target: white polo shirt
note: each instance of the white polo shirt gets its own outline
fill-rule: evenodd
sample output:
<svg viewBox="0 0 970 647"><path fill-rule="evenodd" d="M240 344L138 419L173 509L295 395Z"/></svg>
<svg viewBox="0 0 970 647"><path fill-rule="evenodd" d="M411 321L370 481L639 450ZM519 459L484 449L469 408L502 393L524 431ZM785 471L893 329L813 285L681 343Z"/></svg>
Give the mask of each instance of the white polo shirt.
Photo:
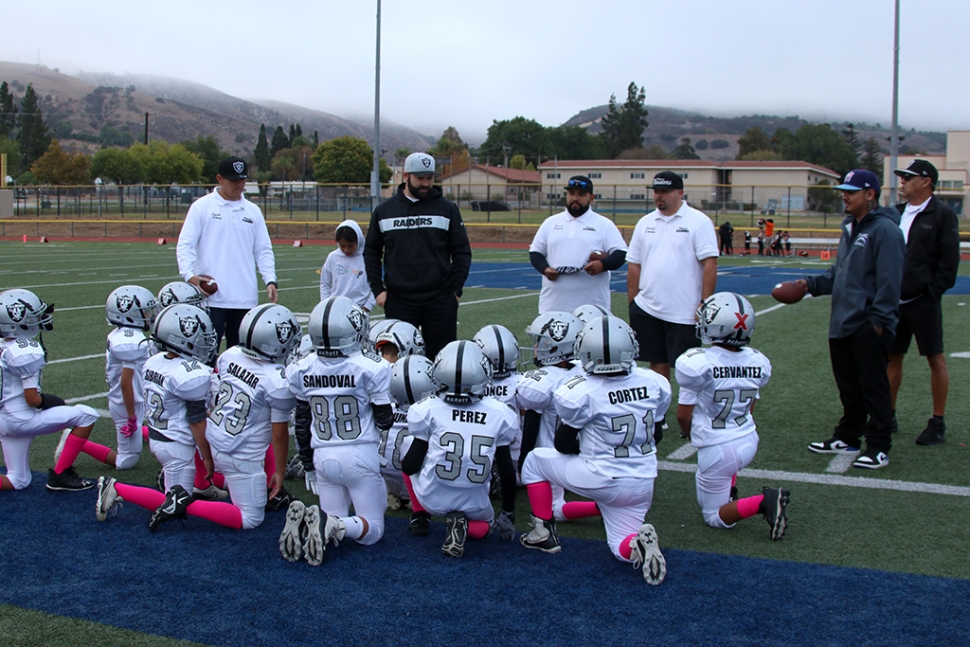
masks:
<svg viewBox="0 0 970 647"><path fill-rule="evenodd" d="M592 276L581 270L589 261L590 254L595 251L609 254L617 250L626 251L627 246L614 222L589 209L581 216L575 218L565 211L547 218L540 227L528 251L543 254L551 267L555 268L561 273L554 283L543 275L539 303L539 314L554 311L571 312L580 306L586 304L598 305L610 310L610 271Z"/></svg>
<svg viewBox="0 0 970 647"><path fill-rule="evenodd" d="M635 227L627 257L627 262L640 265L639 291L634 300L643 311L662 320L674 323L693 325L696 310L701 299L703 270L701 260L718 256L717 236L711 219L705 214L689 206L684 202L676 214L668 217L656 210L644 216Z"/></svg>

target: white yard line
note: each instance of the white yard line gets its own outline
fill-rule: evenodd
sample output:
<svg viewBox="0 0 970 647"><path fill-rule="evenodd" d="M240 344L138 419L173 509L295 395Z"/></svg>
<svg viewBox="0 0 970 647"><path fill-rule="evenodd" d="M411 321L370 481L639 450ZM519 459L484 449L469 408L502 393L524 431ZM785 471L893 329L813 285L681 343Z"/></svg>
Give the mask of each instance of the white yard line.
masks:
<svg viewBox="0 0 970 647"><path fill-rule="evenodd" d="M67 399L64 401L69 405L107 397L110 392L104 392L102 393L94 394L86 396L82 396L77 398Z"/></svg>
<svg viewBox="0 0 970 647"><path fill-rule="evenodd" d="M102 359L106 358L104 353L99 353L101 354L97 354L67 358L54 360L47 362L47 365L59 364L92 359L98 358Z"/></svg>
<svg viewBox="0 0 970 647"><path fill-rule="evenodd" d="M825 470L827 473L840 474L847 472L857 457L860 452L853 452L851 453L843 453L834 456Z"/></svg>
<svg viewBox="0 0 970 647"><path fill-rule="evenodd" d="M669 460L683 461L695 455L697 450L689 441L676 450L667 456L668 461Z"/></svg>

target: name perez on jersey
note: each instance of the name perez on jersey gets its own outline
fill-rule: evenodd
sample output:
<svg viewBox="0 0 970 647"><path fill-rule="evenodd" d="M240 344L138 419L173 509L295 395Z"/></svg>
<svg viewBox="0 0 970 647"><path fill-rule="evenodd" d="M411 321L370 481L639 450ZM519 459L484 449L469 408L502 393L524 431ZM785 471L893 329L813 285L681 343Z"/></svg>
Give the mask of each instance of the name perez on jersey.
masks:
<svg viewBox="0 0 970 647"><path fill-rule="evenodd" d="M485 425L487 413L485 412L463 410L461 409L452 409L452 420L464 423L471 423Z"/></svg>
<svg viewBox="0 0 970 647"><path fill-rule="evenodd" d="M303 385L305 389L322 388L356 388L355 375L318 375L308 374L303 376Z"/></svg>
<svg viewBox="0 0 970 647"><path fill-rule="evenodd" d="M712 369L712 377L715 379L732 379L745 378L762 379L762 370L760 366L714 366Z"/></svg>
<svg viewBox="0 0 970 647"><path fill-rule="evenodd" d="M230 363L226 370L227 373L237 378L255 390L259 382L259 378L246 369L231 362Z"/></svg>
<svg viewBox="0 0 970 647"><path fill-rule="evenodd" d="M634 401L650 399L649 391L647 387L632 387L634 388L622 389L608 392L608 396L610 404L617 404Z"/></svg>

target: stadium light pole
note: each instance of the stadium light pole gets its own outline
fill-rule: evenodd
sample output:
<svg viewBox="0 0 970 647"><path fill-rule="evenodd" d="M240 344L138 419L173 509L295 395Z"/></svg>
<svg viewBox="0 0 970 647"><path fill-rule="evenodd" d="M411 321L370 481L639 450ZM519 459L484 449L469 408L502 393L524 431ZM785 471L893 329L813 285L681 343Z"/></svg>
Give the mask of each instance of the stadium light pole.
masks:
<svg viewBox="0 0 970 647"><path fill-rule="evenodd" d="M893 83L892 116L890 151L890 167L889 172L890 186L889 205L896 205L897 183L897 177L894 172L897 166L899 136L898 131L898 83L899 61L899 37L900 15L900 0L895 0L894 56L893 63Z"/></svg>
<svg viewBox="0 0 970 647"><path fill-rule="evenodd" d="M376 35L375 93L374 126L375 136L373 160L373 167L371 175L371 203L372 210L376 208L380 193L380 153L381 149L380 132L380 64L381 24L381 0L377 0Z"/></svg>

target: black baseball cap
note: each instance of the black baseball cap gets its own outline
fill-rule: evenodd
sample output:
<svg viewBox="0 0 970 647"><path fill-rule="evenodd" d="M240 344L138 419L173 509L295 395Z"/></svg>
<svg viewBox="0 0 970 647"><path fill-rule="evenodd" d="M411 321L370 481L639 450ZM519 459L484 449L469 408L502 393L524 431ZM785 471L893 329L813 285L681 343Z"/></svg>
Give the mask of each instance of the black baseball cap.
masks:
<svg viewBox="0 0 970 647"><path fill-rule="evenodd" d="M246 162L240 158L236 157L229 157L220 162L218 168L217 173L227 180L234 181L248 178L248 166Z"/></svg>
<svg viewBox="0 0 970 647"><path fill-rule="evenodd" d="M593 182L586 176L578 175L570 178L565 188L566 190L583 191L591 193L593 192Z"/></svg>
<svg viewBox="0 0 970 647"><path fill-rule="evenodd" d="M935 166L926 160L918 159L911 162L907 169L895 169L894 174L900 177L909 176L913 176L926 177L930 179L934 186L938 183L938 172Z"/></svg>
<svg viewBox="0 0 970 647"><path fill-rule="evenodd" d="M655 190L683 190L684 186L682 177L672 171L663 171L654 176L651 188Z"/></svg>

